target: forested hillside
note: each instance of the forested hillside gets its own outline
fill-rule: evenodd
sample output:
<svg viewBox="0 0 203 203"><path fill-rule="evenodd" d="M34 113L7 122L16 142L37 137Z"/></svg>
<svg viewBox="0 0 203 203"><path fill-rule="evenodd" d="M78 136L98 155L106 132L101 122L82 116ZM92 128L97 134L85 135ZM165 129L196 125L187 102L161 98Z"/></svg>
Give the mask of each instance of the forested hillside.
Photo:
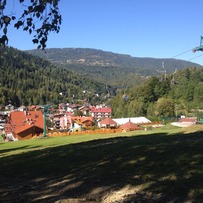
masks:
<svg viewBox="0 0 203 203"><path fill-rule="evenodd" d="M164 67L167 74L175 71L175 69L179 70L192 67L200 67L200 65L188 61L173 59L161 59L142 57L144 58L137 57L133 57L129 55L119 54L95 49L75 48L65 48L61 49L53 48L51 49L46 49L46 51L38 50L29 50L28 53L39 56L57 64L57 65L82 75L88 75L92 77L96 77L100 81L104 83L123 87L124 85L133 86L142 82L146 79L147 76L156 75L160 75L163 70L162 65L164 61Z"/></svg>
<svg viewBox="0 0 203 203"><path fill-rule="evenodd" d="M163 77L159 78L154 76L149 78L146 82L134 87L127 90L124 96L124 92L119 93L112 101L112 105L114 114L114 117L148 116L148 118L159 117L171 117L183 115L191 115L189 114L195 115L200 114L200 109L203 109L203 68L192 68L179 71L174 75L173 74L169 75L165 78Z"/></svg>
<svg viewBox="0 0 203 203"><path fill-rule="evenodd" d="M62 68L57 67L46 60L12 48L0 47L0 105L6 105L10 103L16 106L37 104L58 103L62 101L71 102L73 101L76 102L85 98L85 97L89 97L96 101L96 97L93 96L98 93L102 99L106 94L106 88L105 84L100 83L90 78L83 76L79 76L72 72ZM111 88L112 92L114 90Z"/></svg>
<svg viewBox="0 0 203 203"><path fill-rule="evenodd" d="M114 117L146 116L150 118L177 116L183 114L188 114L193 111L203 108L203 68L194 68L196 67L181 70L171 74L147 77L143 78L139 76L140 80L139 82L134 78L133 87L127 86L127 82L124 80L122 72L119 76L120 70L118 67L117 78L120 83L114 86L110 86L109 83L105 83L99 82L99 76L100 72L97 72L98 76L93 77L90 72L82 75L78 75L62 67L58 67L46 60L12 48L0 47L0 105L6 105L10 103L16 106L24 105L43 104L51 103L56 104L60 102L82 102L86 99L93 104L100 103L107 101L112 105ZM103 67L107 80L111 79L110 67ZM84 66L80 64L77 68L81 70ZM141 80L145 81L140 84Z"/></svg>

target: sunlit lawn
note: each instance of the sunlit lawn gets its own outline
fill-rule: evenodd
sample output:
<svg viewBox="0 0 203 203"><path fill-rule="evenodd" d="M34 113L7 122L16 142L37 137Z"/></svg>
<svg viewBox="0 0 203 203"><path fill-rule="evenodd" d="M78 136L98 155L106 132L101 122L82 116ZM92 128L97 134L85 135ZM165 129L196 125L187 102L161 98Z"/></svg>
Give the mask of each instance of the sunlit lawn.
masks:
<svg viewBox="0 0 203 203"><path fill-rule="evenodd" d="M149 131L141 131L115 134L89 135L81 135L38 139L7 143L0 143L0 200L5 201L11 201L14 196L19 198L19 202L27 200L33 201L43 197L44 201L53 202L62 198L85 197L99 201L110 191L117 191L128 186L133 192L125 196L125 202L141 201L176 202L203 202L203 131L202 127L193 128L185 130L168 125L162 128ZM92 190L97 192L92 194Z"/></svg>
<svg viewBox="0 0 203 203"><path fill-rule="evenodd" d="M14 142L4 142L2 138L0 141L0 157L29 151L46 148L76 143L86 142L86 141L102 139L118 137L129 136L147 135L162 132L162 133L166 132L169 134L178 132L182 129L168 125L167 126L147 131L142 130L140 131L134 131L122 133L102 134L93 134L68 136L54 137L49 137L37 139L33 139Z"/></svg>

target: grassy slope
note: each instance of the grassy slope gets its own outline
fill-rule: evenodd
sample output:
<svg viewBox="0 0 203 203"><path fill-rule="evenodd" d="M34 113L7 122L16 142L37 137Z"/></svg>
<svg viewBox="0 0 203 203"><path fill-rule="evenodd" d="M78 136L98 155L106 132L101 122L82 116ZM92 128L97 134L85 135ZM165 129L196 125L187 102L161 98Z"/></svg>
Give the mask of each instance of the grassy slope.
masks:
<svg viewBox="0 0 203 203"><path fill-rule="evenodd" d="M145 201L178 202L202 202L203 200L203 139L203 131L202 127L183 130L176 128L171 129L168 125L167 127L146 132L138 133L133 132L116 135L93 135L53 138L24 141L12 143L0 143L0 201L17 202L35 201L54 202L55 200L79 197L86 197L84 198L98 202L102 199L108 201L109 196L115 191L120 191L127 187L127 191L119 202Z"/></svg>

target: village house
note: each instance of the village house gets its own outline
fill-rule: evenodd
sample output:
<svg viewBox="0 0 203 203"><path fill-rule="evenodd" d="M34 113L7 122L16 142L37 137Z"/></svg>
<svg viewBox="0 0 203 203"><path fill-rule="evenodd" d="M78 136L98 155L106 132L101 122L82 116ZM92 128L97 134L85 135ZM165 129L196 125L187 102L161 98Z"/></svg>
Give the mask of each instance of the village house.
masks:
<svg viewBox="0 0 203 203"><path fill-rule="evenodd" d="M59 128L62 129L68 129L72 128L72 120L70 115L65 114L65 115L60 117L60 124Z"/></svg>
<svg viewBox="0 0 203 203"><path fill-rule="evenodd" d="M88 106L83 106L78 109L84 114L82 115L89 115L90 109Z"/></svg>
<svg viewBox="0 0 203 203"><path fill-rule="evenodd" d="M11 112L9 117L8 118L8 122L5 127L5 134L8 139L12 140L16 140L29 139L35 136L38 136L43 133L44 125L44 121L43 116L41 111L15 111Z"/></svg>
<svg viewBox="0 0 203 203"><path fill-rule="evenodd" d="M79 110L80 107L81 109L82 105L78 104L67 104L67 108L66 112L72 112L72 114L75 110Z"/></svg>
<svg viewBox="0 0 203 203"><path fill-rule="evenodd" d="M92 117L96 120L101 120L105 118L111 118L112 114L112 108L108 107L100 107L102 108L91 107L90 109L90 113Z"/></svg>
<svg viewBox="0 0 203 203"><path fill-rule="evenodd" d="M62 117L66 114L57 113L53 113L55 114L49 114L48 116L48 120L50 120L54 129L60 129L60 124L61 126L60 121L61 117Z"/></svg>
<svg viewBox="0 0 203 203"><path fill-rule="evenodd" d="M103 119L102 121L98 122L98 126L101 128L116 128L117 127L117 123L115 121L108 117L108 118Z"/></svg>
<svg viewBox="0 0 203 203"><path fill-rule="evenodd" d="M92 127L93 123L93 118L92 117L80 116L75 116L77 117L72 117L73 125L76 124L80 125L83 129L84 128Z"/></svg>
<svg viewBox="0 0 203 203"><path fill-rule="evenodd" d="M172 122L171 125L181 127L188 127L192 125L196 124L197 120L198 120L197 117L181 117L178 122Z"/></svg>
<svg viewBox="0 0 203 203"><path fill-rule="evenodd" d="M130 120L126 123L121 125L120 128L125 132L130 131L141 130L141 127L134 123L133 124Z"/></svg>
<svg viewBox="0 0 203 203"><path fill-rule="evenodd" d="M92 117L78 116L69 115L65 115L60 118L60 129L70 129L68 130L74 129L78 129L91 127L93 124L93 119Z"/></svg>

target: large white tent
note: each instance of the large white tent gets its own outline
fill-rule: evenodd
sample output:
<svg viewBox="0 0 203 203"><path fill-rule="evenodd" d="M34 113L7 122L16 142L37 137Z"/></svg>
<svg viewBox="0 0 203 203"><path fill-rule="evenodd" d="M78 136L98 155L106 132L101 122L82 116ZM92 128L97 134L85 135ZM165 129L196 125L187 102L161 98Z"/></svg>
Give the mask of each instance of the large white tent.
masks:
<svg viewBox="0 0 203 203"><path fill-rule="evenodd" d="M130 121L131 122L135 124L137 124L150 123L152 122L148 119L144 117L133 117L129 118L117 118L113 119L118 125L122 125Z"/></svg>

